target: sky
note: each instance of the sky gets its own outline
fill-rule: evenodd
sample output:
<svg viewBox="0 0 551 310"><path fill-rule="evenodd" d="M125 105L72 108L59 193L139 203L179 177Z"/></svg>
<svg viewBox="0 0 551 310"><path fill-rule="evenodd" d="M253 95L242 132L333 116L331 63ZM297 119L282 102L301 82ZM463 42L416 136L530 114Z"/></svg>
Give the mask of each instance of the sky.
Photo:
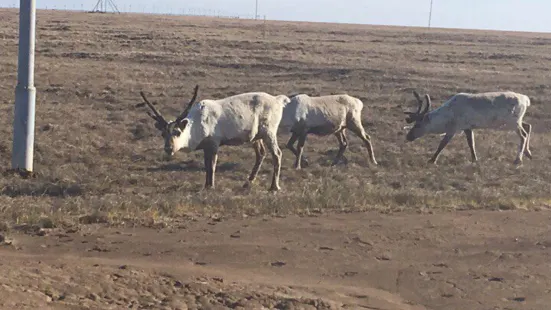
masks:
<svg viewBox="0 0 551 310"><path fill-rule="evenodd" d="M431 0L258 0L258 14L272 20L309 21L410 26L427 26ZM545 32L551 32L551 1L547 0L434 0L432 26L449 28L486 29ZM206 0L196 1L174 0L113 0L121 10L139 12L166 13L190 13L213 14L249 17L254 16L256 0ZM76 9L92 9L98 0L36 0L37 8ZM20 0L0 0L0 7L18 7Z"/></svg>

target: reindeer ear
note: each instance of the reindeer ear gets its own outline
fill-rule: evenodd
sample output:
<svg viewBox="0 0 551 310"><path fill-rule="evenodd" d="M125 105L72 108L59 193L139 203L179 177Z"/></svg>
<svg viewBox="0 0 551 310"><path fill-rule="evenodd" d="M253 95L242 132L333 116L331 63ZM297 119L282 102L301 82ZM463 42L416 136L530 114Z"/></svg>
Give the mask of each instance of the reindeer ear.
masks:
<svg viewBox="0 0 551 310"><path fill-rule="evenodd" d="M416 121L416 117L419 115L414 112L402 112L407 116L405 120L408 124L410 124Z"/></svg>
<svg viewBox="0 0 551 310"><path fill-rule="evenodd" d="M179 121L176 126L181 130L183 131L188 124L190 122L186 119L182 119L184 120Z"/></svg>

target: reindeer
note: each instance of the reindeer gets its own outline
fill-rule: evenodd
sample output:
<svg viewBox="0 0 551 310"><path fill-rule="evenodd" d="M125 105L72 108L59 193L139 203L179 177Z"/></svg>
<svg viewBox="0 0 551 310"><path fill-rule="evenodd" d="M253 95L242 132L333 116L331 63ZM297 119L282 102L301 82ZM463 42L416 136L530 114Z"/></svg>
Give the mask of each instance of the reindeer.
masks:
<svg viewBox="0 0 551 310"><path fill-rule="evenodd" d="M477 162L473 129L515 130L520 138L517 156L514 162L515 165L521 165L524 154L527 158L532 159L529 143L531 131L531 125L522 121L527 109L530 105L530 100L528 96L510 91L505 92L467 93L457 93L438 108L431 111L431 99L427 93L424 97L426 104L423 110L424 102L415 90L413 93L419 105L416 112L403 112L408 116L405 122L414 124L407 134L406 139L411 142L427 134L445 134L429 163L435 164L441 152L458 132L464 131L471 154L471 162Z"/></svg>
<svg viewBox="0 0 551 310"><path fill-rule="evenodd" d="M275 191L280 190L279 181L282 153L277 143L277 130L282 117L283 105L276 97L263 92L254 92L241 94L217 100L205 100L195 103L199 86L197 85L192 99L182 113L173 121L167 121L155 107L149 102L144 93L140 92L142 98L153 113L147 112L155 121L155 127L160 130L164 139L164 151L171 156L181 149L187 152L198 150L203 150L206 173L205 189L214 188L215 171L219 146L227 145L236 146L251 142L256 155L256 160L251 173L245 186L252 185L256 178L262 163L266 155L266 147L271 154L273 161L273 172L270 190Z"/></svg>
<svg viewBox="0 0 551 310"><path fill-rule="evenodd" d="M308 134L313 134L319 136L327 136L332 134L337 137L339 144L338 154L331 165L335 165L340 161L348 145L346 134L346 128L351 131L364 141L368 151L369 156L373 164L377 165L370 136L365 131L362 125L361 116L363 105L362 101L346 94L340 95L332 95L317 97L311 97L305 94L299 94L292 97L285 106L280 127L291 132L291 136L287 144L287 148L296 156L295 165L295 169L301 169L301 163L309 164L303 157L303 148ZM293 146L298 139L297 148Z"/></svg>

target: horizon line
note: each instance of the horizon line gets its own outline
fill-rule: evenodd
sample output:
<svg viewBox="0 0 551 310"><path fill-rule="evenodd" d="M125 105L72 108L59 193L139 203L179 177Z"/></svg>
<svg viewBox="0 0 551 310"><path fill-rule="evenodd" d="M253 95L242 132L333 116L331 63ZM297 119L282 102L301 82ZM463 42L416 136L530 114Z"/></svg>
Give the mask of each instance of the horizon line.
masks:
<svg viewBox="0 0 551 310"><path fill-rule="evenodd" d="M98 11L64 8L37 8L36 11L58 11L78 13L97 14L113 14L117 15L122 14L131 14L148 15L163 16L186 17L216 18L225 19L235 19L255 21L286 22L296 23L319 24L348 25L357 26L380 27L405 28L433 30L473 31L478 32L490 32L526 34L551 34L551 31L536 31L503 29L485 28L469 28L453 27L425 26L411 25L381 24L360 23L348 22L322 21L275 19L271 19L267 18L267 15L260 15L256 16L264 18L254 18L254 14L232 15L210 15L192 14L148 12L122 11L117 12L111 11ZM19 10L19 7L10 7L0 6L0 10Z"/></svg>

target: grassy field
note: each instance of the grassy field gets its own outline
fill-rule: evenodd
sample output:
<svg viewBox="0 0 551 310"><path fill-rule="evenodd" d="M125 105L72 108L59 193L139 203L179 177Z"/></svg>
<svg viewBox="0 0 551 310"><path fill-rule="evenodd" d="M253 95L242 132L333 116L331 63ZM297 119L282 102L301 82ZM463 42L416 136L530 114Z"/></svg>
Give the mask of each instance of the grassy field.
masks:
<svg viewBox="0 0 551 310"><path fill-rule="evenodd" d="M120 15L39 11L37 24L36 67L37 109L35 159L36 178L27 180L5 173L0 182L0 216L6 223L35 223L46 217L59 226L95 220L116 224L147 225L168 224L190 215L223 216L302 214L376 209L382 211L448 209L507 209L543 207L550 203L551 157L545 150L551 148L551 136L548 132L551 114L549 76L551 35L541 34L383 27L240 20L124 14ZM293 156L289 150L283 149L282 191L276 194L267 192L271 173L271 161L268 156L261 170L257 187L243 190L243 184L254 162L253 147L223 147L220 152L216 191L201 191L204 181L202 153L178 154L170 163L162 158L162 139L143 109L136 107L141 89L157 102L165 115L178 115L196 83L201 86L200 99L219 98L247 91L264 91L274 94L307 93L311 95L345 93L358 97L364 101L364 126L373 139L378 167L369 166L366 151L359 139L350 135L350 144L346 154L348 165L329 166L338 147L336 137L308 137L305 150L311 165L301 171L292 170ZM524 120L534 126L531 143L534 159L517 168L512 164L519 139L514 132L475 131L480 162L472 166L465 138L459 134L443 153L437 167L425 164L440 140L439 136L427 137L406 145L403 111L414 108L413 89L431 95L435 107L458 91L514 90L528 95L533 101ZM18 11L3 9L0 13L0 100L1 116L0 165L7 170L10 166L14 93L17 63ZM279 140L282 148L289 136L282 134Z"/></svg>

